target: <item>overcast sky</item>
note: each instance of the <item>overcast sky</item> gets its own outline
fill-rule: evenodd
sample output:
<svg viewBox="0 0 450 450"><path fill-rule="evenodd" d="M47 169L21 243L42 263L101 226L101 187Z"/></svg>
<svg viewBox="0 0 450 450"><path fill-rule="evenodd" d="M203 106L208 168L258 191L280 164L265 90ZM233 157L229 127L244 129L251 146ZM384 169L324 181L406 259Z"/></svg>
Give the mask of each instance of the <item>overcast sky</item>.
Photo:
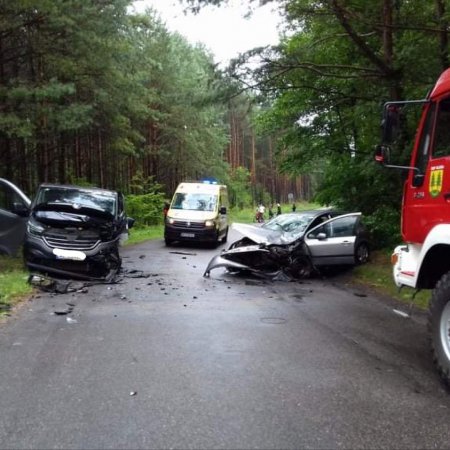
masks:
<svg viewBox="0 0 450 450"><path fill-rule="evenodd" d="M176 31L184 36L193 44L201 41L215 56L215 60L225 67L230 59L245 51L256 47L274 44L278 43L278 33L277 26L281 20L275 8L276 2L270 3L262 7L255 8L251 17L247 19L244 17L248 11L248 2L244 0L229 0L228 6L219 7L205 7L196 15L183 13L183 7L175 0L135 0L134 5L136 12L144 12L146 7L151 7L159 12L162 20L170 31Z"/></svg>

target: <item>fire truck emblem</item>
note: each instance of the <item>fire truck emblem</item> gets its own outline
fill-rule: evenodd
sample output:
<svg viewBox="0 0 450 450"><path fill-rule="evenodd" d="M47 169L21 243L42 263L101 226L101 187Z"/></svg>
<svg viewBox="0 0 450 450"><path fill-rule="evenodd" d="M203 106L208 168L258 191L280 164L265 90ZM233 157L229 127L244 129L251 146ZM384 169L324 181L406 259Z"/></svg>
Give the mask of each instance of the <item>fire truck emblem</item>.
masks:
<svg viewBox="0 0 450 450"><path fill-rule="evenodd" d="M429 187L429 192L432 197L436 197L441 193L443 181L443 177L444 173L443 166L440 166L436 167L432 167L431 169Z"/></svg>

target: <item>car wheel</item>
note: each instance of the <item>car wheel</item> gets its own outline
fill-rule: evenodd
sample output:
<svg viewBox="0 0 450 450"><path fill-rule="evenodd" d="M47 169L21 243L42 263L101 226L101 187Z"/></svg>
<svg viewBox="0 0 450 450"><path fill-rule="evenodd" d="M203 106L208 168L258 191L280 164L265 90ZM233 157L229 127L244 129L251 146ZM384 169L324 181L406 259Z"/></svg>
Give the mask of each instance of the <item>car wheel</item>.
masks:
<svg viewBox="0 0 450 450"><path fill-rule="evenodd" d="M358 265L364 264L368 262L369 258L369 248L367 243L363 242L358 244L355 250L355 263Z"/></svg>
<svg viewBox="0 0 450 450"><path fill-rule="evenodd" d="M311 276L314 270L311 260L308 256L299 256L294 259L291 264L289 268L289 273L295 278L299 279L303 278L307 278Z"/></svg>
<svg viewBox="0 0 450 450"><path fill-rule="evenodd" d="M167 238L165 238L165 245L167 246L171 246L173 242L173 241Z"/></svg>

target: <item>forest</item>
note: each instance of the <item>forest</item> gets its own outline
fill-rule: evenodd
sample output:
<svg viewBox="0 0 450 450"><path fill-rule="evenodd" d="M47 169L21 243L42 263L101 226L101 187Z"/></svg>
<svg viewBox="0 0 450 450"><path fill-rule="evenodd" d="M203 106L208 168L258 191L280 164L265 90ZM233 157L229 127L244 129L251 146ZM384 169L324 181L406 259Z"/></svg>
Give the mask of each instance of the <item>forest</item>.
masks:
<svg viewBox="0 0 450 450"><path fill-rule="evenodd" d="M449 0L276 0L247 0L250 10L270 1L285 17L278 46L254 49L237 57L226 70L220 70L208 50L199 45L192 46L181 35L170 33L154 11L134 14L131 0L0 0L0 177L9 179L31 195L40 182L83 184L122 190L126 195L158 198L169 197L179 181L213 177L230 187L232 206L243 207L259 202L286 202L292 192L296 201L313 200L321 204L362 211L380 246L398 241L402 178L400 172L384 170L373 163L373 147L380 142L381 107L385 101L423 98L441 72L449 66L448 42ZM227 0L179 0L191 15L207 4L226 5ZM405 124L404 157L409 154L416 124L412 121ZM149 224L158 215L148 215Z"/></svg>

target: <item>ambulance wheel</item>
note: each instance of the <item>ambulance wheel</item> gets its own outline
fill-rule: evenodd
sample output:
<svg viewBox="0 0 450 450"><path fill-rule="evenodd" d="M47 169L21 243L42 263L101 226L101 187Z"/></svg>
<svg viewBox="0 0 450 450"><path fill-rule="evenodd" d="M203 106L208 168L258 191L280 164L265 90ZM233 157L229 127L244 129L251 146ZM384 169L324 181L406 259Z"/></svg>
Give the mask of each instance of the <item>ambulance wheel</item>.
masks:
<svg viewBox="0 0 450 450"><path fill-rule="evenodd" d="M440 279L432 293L429 310L428 325L428 329L433 357L434 362L441 377L446 385L450 387L450 271Z"/></svg>

